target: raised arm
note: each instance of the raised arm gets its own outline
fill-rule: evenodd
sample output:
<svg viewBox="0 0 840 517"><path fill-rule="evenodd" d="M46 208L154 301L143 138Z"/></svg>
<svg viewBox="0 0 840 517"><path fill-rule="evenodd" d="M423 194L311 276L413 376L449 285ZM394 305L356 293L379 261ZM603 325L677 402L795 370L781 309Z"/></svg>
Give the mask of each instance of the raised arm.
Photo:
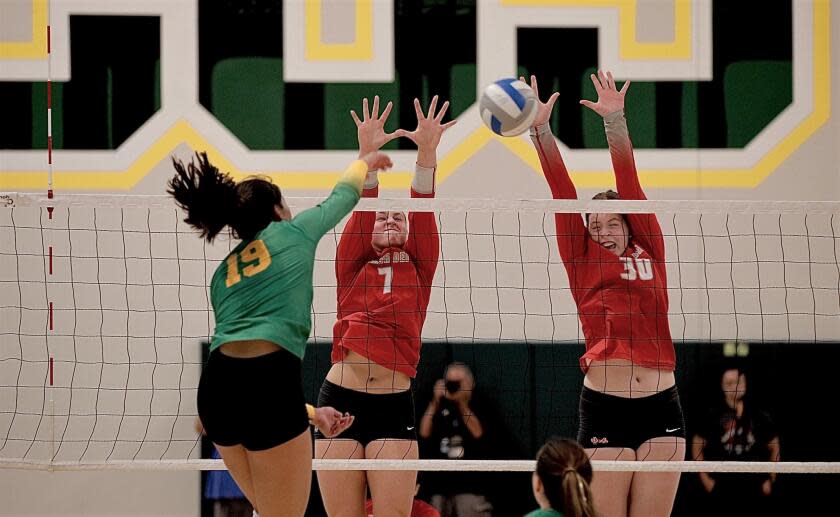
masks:
<svg viewBox="0 0 840 517"><path fill-rule="evenodd" d="M371 245L372 233L375 220L375 212L369 211L354 211L343 229L336 253L336 274L340 285L349 285L347 279L355 274L364 263L374 258L375 252ZM378 183L370 187L366 180L361 197L378 197Z"/></svg>
<svg viewBox="0 0 840 517"><path fill-rule="evenodd" d="M538 111L531 129L530 135L538 155L544 175L548 183L554 199L577 199L576 190L564 163L555 139L550 129L549 122L553 106L559 96L557 92L553 93L545 103L540 101L536 77L531 75L531 86L538 98ZM588 233L579 214L575 213L555 213L555 221L558 245L560 254L565 262L584 252L588 237Z"/></svg>
<svg viewBox="0 0 840 517"><path fill-rule="evenodd" d="M347 285L349 279L358 271L362 264L373 258L375 254L371 244L372 232L375 221L375 212L366 211L353 213L344 228L338 247L336 257L336 274L340 285ZM378 151L382 146L394 139L404 135L405 131L400 129L391 133L385 132L384 127L394 105L389 101L380 116L379 111L380 97L375 96L370 110L367 97L362 100L362 116L361 120L353 109L349 112L357 128L357 136L359 144L359 157ZM363 186L362 197L378 197L378 169L368 170Z"/></svg>
<svg viewBox="0 0 840 517"><path fill-rule="evenodd" d="M308 236L312 241L317 243L323 235L331 229L354 208L360 197L367 171L389 168L393 165L388 156L380 152L366 154L362 159L353 162L345 172L333 190L329 197L315 207L305 210L292 219L291 224Z"/></svg>
<svg viewBox="0 0 840 517"><path fill-rule="evenodd" d="M427 115L423 113L419 100L415 99L414 103L418 124L415 130L406 134L418 147L417 161L411 189L411 198L433 198L435 193L436 150L444 131L457 122L453 120L446 123L441 122L449 106L449 101L444 102L439 111L436 112L438 96L432 98ZM404 249L414 261L422 280L427 286L431 285L439 259L440 241L434 212L411 212L409 216L409 236Z"/></svg>
<svg viewBox="0 0 840 517"><path fill-rule="evenodd" d="M582 100L581 104L588 107L603 117L605 130L616 180L619 197L626 200L644 200L646 197L639 181L633 153L633 149L624 112L624 101L630 82L625 82L620 91L617 89L611 72L599 71L598 76L592 74L591 78L598 94L598 102ZM625 214L633 236L655 258L664 260L664 240L658 220L654 214Z"/></svg>

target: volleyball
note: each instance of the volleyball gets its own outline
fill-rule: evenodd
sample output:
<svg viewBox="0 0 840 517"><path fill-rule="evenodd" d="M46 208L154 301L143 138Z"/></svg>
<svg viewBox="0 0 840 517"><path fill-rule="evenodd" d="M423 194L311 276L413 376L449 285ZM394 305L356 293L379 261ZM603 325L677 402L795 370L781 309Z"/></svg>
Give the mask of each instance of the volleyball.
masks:
<svg viewBox="0 0 840 517"><path fill-rule="evenodd" d="M530 86L519 80L511 78L507 78L496 81L485 88L482 94L479 105L481 117L487 127L500 136L517 136L526 131L531 125L537 113L537 98Z"/></svg>

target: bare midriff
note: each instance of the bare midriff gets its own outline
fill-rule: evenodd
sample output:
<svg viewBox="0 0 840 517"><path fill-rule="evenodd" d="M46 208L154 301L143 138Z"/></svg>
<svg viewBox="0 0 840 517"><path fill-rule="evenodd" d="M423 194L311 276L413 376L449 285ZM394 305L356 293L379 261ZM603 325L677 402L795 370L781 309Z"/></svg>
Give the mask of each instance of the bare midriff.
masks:
<svg viewBox="0 0 840 517"><path fill-rule="evenodd" d="M675 376L673 371L648 368L635 365L630 361L621 359L590 362L584 380L584 387L609 395L627 398L641 398L653 395L670 388L675 385Z"/></svg>
<svg viewBox="0 0 840 517"><path fill-rule="evenodd" d="M257 357L275 352L283 347L273 342L265 340L243 340L241 341L233 341L220 345L219 350L226 356L237 358L250 358Z"/></svg>
<svg viewBox="0 0 840 517"><path fill-rule="evenodd" d="M405 374L380 365L357 353L348 350L343 360L333 364L327 375L326 380L347 389L374 394L384 394L401 392L411 388L411 378Z"/></svg>

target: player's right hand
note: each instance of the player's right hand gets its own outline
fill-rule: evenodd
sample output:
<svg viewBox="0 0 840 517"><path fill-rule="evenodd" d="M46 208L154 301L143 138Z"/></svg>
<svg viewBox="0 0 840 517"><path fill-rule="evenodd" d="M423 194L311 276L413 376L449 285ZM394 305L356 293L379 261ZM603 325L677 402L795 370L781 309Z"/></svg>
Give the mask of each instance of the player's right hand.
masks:
<svg viewBox="0 0 840 517"><path fill-rule="evenodd" d="M372 152L377 151L384 145L394 139L406 135L405 130L399 129L391 133L385 133L384 126L393 107L393 102L388 102L380 117L379 110L379 96L374 96L372 110L369 110L367 97L363 99L362 114L361 120L354 110L350 110L350 114L354 121L357 127L357 135L359 146L360 157Z"/></svg>
<svg viewBox="0 0 840 517"><path fill-rule="evenodd" d="M342 413L332 407L327 406L315 408L315 417L312 421L326 438L334 438L351 426L355 417L347 413Z"/></svg>
<svg viewBox="0 0 840 517"><path fill-rule="evenodd" d="M387 154L378 151L374 151L364 155L359 158L367 163L369 171L376 171L388 169L393 166L391 160Z"/></svg>

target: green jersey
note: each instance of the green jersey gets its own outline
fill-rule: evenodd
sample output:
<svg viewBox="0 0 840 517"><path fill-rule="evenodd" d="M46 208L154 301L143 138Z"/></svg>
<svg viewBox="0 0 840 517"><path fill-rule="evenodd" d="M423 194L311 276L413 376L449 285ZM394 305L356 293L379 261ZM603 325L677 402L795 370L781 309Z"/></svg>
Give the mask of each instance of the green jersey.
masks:
<svg viewBox="0 0 840 517"><path fill-rule="evenodd" d="M563 517L563 514L553 509L538 509L528 513L525 517Z"/></svg>
<svg viewBox="0 0 840 517"><path fill-rule="evenodd" d="M211 299L216 321L215 331L211 344L211 351L228 342L247 340L265 340L275 343L302 359L311 327L310 311L313 295L313 272L316 246L319 240L354 208L360 197L359 191L347 182L340 182L325 201L287 221L273 222L257 234L253 240L240 243L216 269L211 284Z"/></svg>

